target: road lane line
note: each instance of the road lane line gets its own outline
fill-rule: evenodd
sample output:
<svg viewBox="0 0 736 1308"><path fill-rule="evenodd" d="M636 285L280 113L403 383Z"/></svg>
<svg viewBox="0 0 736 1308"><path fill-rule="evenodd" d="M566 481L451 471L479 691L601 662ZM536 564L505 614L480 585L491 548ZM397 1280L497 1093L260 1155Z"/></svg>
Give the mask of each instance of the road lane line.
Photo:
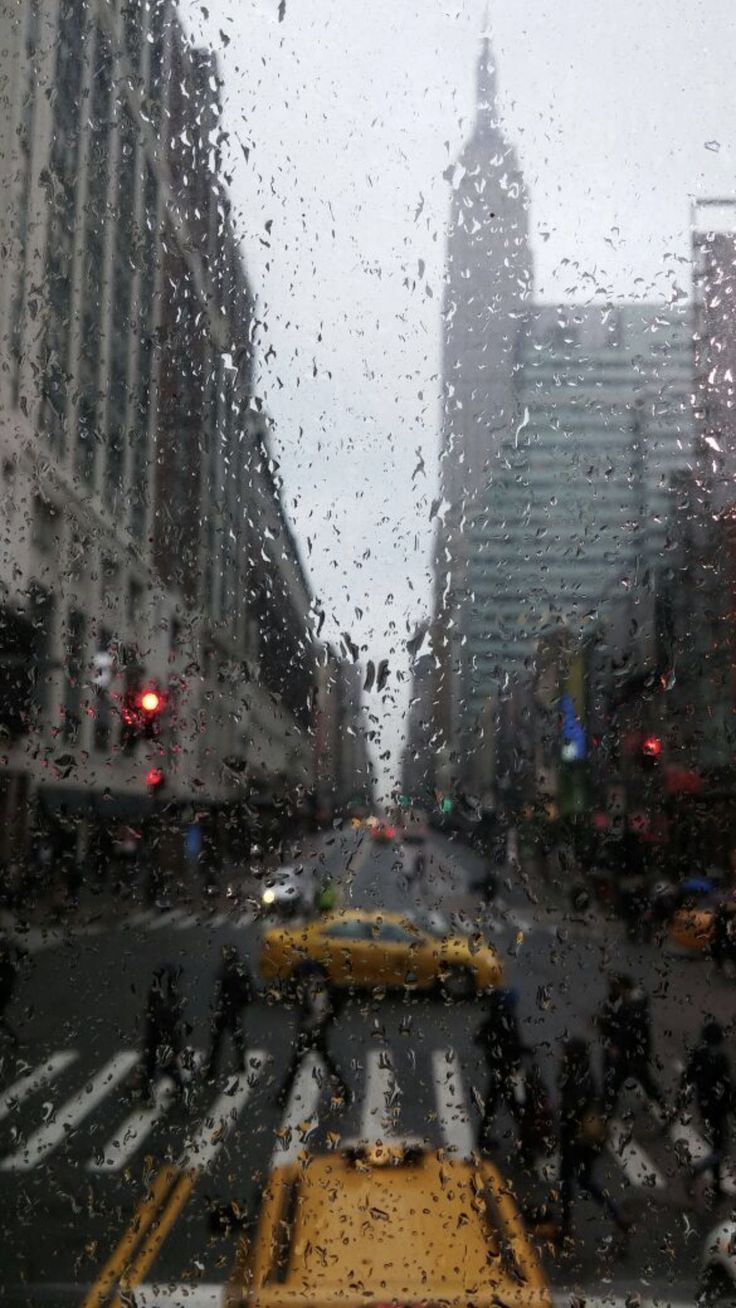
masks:
<svg viewBox="0 0 736 1308"><path fill-rule="evenodd" d="M132 1219L112 1254L105 1264L94 1284L83 1301L82 1308L100 1308L116 1283L133 1254L136 1246L143 1239L161 1204L178 1177L178 1171L173 1165L167 1164L156 1175L149 1190L137 1206Z"/></svg>
<svg viewBox="0 0 736 1308"><path fill-rule="evenodd" d="M284 1165L295 1161L306 1144L307 1136L316 1127L318 1119L317 1111L324 1085L325 1070L321 1061L314 1052L309 1052L300 1065L290 1096L286 1112L281 1126L277 1132L277 1138L272 1157L272 1167Z"/></svg>
<svg viewBox="0 0 736 1308"><path fill-rule="evenodd" d="M4 1120L16 1107L38 1090L44 1087L55 1078L79 1056L76 1050L56 1051L34 1068L25 1073L8 1088L0 1097L0 1121Z"/></svg>
<svg viewBox="0 0 736 1308"><path fill-rule="evenodd" d="M613 1120L610 1125L610 1133L608 1145L608 1151L621 1167L630 1183L640 1188L661 1189L667 1188L665 1180L647 1154L630 1138L630 1132L619 1120Z"/></svg>
<svg viewBox="0 0 736 1308"><path fill-rule="evenodd" d="M49 1153L59 1146L67 1137L125 1077L138 1060L138 1053L129 1050L120 1052L113 1056L93 1078L85 1084L84 1088L66 1102L51 1119L37 1131L14 1153L5 1158L0 1165L0 1171L30 1171Z"/></svg>
<svg viewBox="0 0 736 1308"><path fill-rule="evenodd" d="M441 1050L436 1048L432 1053L432 1070L435 1092L437 1113L445 1145L460 1158L469 1158L474 1150L474 1140L459 1066L454 1049Z"/></svg>
<svg viewBox="0 0 736 1308"><path fill-rule="evenodd" d="M397 1113L395 1105L399 1094L395 1072L388 1052L383 1049L372 1048L366 1052L366 1087L362 1105L360 1137L368 1140L396 1138L396 1133L394 1129Z"/></svg>

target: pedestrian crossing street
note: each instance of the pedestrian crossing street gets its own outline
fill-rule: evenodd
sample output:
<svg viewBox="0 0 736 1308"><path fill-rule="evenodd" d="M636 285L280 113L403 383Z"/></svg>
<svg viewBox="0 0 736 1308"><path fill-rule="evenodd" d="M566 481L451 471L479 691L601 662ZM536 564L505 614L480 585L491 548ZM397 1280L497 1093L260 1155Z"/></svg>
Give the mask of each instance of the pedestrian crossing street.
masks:
<svg viewBox="0 0 736 1308"><path fill-rule="evenodd" d="M173 1082L164 1076L158 1081L151 1103L130 1100L130 1082L140 1058L136 1049L114 1051L98 1068L90 1069L77 1049L58 1049L24 1072L0 1093L0 1172L25 1175L52 1163L56 1155L70 1149L85 1170L101 1176L118 1174L146 1150L155 1131L166 1133L167 1119L178 1099ZM355 1107L331 1103L329 1082L318 1056L312 1052L303 1059L273 1139L271 1165L294 1161L306 1146L319 1146L319 1130L327 1113L340 1111L350 1134L366 1140L417 1137L406 1130L404 1097L388 1047L369 1047L357 1063L358 1084L354 1086ZM247 1051L245 1075L223 1074L219 1084L205 1085L200 1078L203 1051L189 1050L189 1101L184 1128L201 1136L194 1150L198 1166L209 1166L216 1154L206 1141L221 1139L223 1122L234 1126L251 1095L265 1107L273 1102L274 1088L270 1055L262 1048ZM609 1165L620 1172L622 1181L640 1191L665 1195L675 1170L695 1164L709 1152L708 1145L692 1121L679 1120L666 1133L638 1140L622 1121L613 1121L607 1147ZM427 1050L430 1105L416 1115L431 1147L443 1146L459 1157L470 1157L477 1145L478 1098L467 1083L454 1048ZM539 1178L552 1182L556 1174L555 1157L539 1163ZM729 1195L736 1195L736 1176L727 1170L724 1183ZM100 1116L111 1129L103 1140ZM203 1101L207 1094L214 1096L208 1107Z"/></svg>

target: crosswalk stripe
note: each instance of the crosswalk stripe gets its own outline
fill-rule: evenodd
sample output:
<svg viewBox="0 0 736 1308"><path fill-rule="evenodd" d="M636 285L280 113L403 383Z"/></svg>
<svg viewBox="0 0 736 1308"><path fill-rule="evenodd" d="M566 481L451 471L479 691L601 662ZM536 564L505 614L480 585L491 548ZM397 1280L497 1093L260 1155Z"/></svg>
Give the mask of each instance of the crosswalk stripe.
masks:
<svg viewBox="0 0 736 1308"><path fill-rule="evenodd" d="M267 1055L264 1050L256 1049L246 1053L246 1072L239 1075L234 1084L220 1094L208 1112L198 1133L187 1145L178 1165L180 1171L204 1171L208 1169L233 1128L262 1071Z"/></svg>
<svg viewBox="0 0 736 1308"><path fill-rule="evenodd" d="M240 915L234 924L237 928L244 928L252 924L254 920L254 914L251 912L245 912Z"/></svg>
<svg viewBox="0 0 736 1308"><path fill-rule="evenodd" d="M180 908L171 910L162 914L157 921L151 923L149 928L151 931L164 929L172 926L187 915L185 910Z"/></svg>
<svg viewBox="0 0 736 1308"><path fill-rule="evenodd" d="M122 1051L113 1056L82 1090L68 1100L48 1122L37 1131L14 1153L5 1158L0 1165L2 1171L29 1171L44 1157L61 1144L69 1133L82 1122L116 1085L121 1082L138 1060L138 1054L133 1051Z"/></svg>
<svg viewBox="0 0 736 1308"><path fill-rule="evenodd" d="M175 929L181 931L191 929L199 925L201 921L193 914L187 913L182 919L175 924Z"/></svg>
<svg viewBox="0 0 736 1308"><path fill-rule="evenodd" d="M158 1120L165 1112L171 1103L175 1087L173 1081L165 1077L156 1087L153 1105L137 1109L127 1117L120 1127L101 1149L98 1155L87 1163L87 1170L94 1172L115 1172L120 1170L139 1148Z"/></svg>
<svg viewBox="0 0 736 1308"><path fill-rule="evenodd" d="M194 1282L184 1282L180 1284L161 1285L152 1283L143 1284L135 1286L135 1308L221 1308L224 1302L225 1286L221 1284Z"/></svg>
<svg viewBox="0 0 736 1308"><path fill-rule="evenodd" d="M696 1164L711 1153L710 1147L693 1126L680 1120L674 1123L670 1129L670 1136L675 1143L684 1143L693 1164ZM736 1195L736 1181L732 1172L723 1167L722 1186L725 1193L731 1196Z"/></svg>
<svg viewBox="0 0 736 1308"><path fill-rule="evenodd" d="M552 1303L555 1308L570 1308L571 1303L584 1303L585 1308L628 1308L634 1301L638 1308L692 1308L693 1298L686 1301L672 1299L668 1290L656 1293L652 1297L640 1298L637 1291L635 1300L631 1295L612 1292L601 1295L591 1295L587 1288L581 1298L580 1290L565 1290L555 1289L552 1293Z"/></svg>
<svg viewBox="0 0 736 1308"><path fill-rule="evenodd" d="M212 928L219 928L227 924L230 915L226 912L219 912L210 920L209 925Z"/></svg>
<svg viewBox="0 0 736 1308"><path fill-rule="evenodd" d="M72 1050L54 1052L45 1060L16 1080L0 1097L0 1121L9 1115L15 1108L39 1089L47 1085L77 1058L77 1051Z"/></svg>
<svg viewBox="0 0 736 1308"><path fill-rule="evenodd" d="M129 927L133 927L142 926L155 919L158 915L157 910L150 908L140 910L128 917L122 925Z"/></svg>
<svg viewBox="0 0 736 1308"><path fill-rule="evenodd" d="M282 1125L277 1135L277 1141L272 1158L272 1166L284 1165L296 1161L300 1152L305 1146L307 1137L317 1124L317 1111L322 1091L321 1074L325 1071L315 1052L310 1052L301 1063L291 1092L287 1109Z"/></svg>
<svg viewBox="0 0 736 1308"><path fill-rule="evenodd" d="M664 1189L666 1184L664 1178L644 1150L629 1137L630 1133L619 1120L611 1121L608 1149L619 1164L630 1183L638 1187Z"/></svg>
<svg viewBox="0 0 736 1308"><path fill-rule="evenodd" d="M435 1049L432 1053L432 1069L436 1100L437 1112L445 1145L461 1158L468 1158L472 1153L474 1145L473 1133L468 1114L466 1098L463 1092L460 1069L454 1049L443 1050Z"/></svg>
<svg viewBox="0 0 736 1308"><path fill-rule="evenodd" d="M394 1135L395 1114L394 1107L399 1093L393 1066L387 1050L371 1048L366 1053L366 1087L362 1105L360 1137L367 1140L378 1138L385 1139Z"/></svg>

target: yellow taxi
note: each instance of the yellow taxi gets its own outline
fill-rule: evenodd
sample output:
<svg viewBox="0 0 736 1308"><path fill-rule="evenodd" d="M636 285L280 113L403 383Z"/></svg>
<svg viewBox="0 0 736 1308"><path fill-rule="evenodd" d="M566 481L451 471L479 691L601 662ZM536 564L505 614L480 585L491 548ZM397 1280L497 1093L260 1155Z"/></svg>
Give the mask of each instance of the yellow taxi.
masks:
<svg viewBox="0 0 736 1308"><path fill-rule="evenodd" d="M711 907L691 907L683 906L674 913L669 926L669 932L672 942L680 947L694 952L705 950L711 943L714 931L715 912Z"/></svg>
<svg viewBox="0 0 736 1308"><path fill-rule="evenodd" d="M325 915L320 919L300 925L278 925L264 931L260 961L261 974L266 980L290 981L309 971L322 973L327 981L338 987L371 987L427 989L441 983L449 998L462 998L503 984L503 971L499 956L492 947L478 936L468 937L425 929L401 914L389 912L350 910Z"/></svg>
<svg viewBox="0 0 736 1308"><path fill-rule="evenodd" d="M489 1162L458 1161L436 1153L377 1143L373 1146L304 1157L301 1161L275 1169L265 1190L252 1248L241 1238L226 1298L226 1308L376 1308L380 1305L441 1305L445 1308L486 1308L503 1303L508 1308L552 1308L548 1285L507 1183Z"/></svg>

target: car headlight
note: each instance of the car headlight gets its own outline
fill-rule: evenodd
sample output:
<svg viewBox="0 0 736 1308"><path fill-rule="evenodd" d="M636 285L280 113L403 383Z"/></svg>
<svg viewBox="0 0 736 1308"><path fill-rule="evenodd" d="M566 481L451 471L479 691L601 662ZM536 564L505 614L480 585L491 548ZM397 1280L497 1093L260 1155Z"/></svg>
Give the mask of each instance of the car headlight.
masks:
<svg viewBox="0 0 736 1308"><path fill-rule="evenodd" d="M267 905L269 905L275 902L276 896L274 890L268 887L263 893L262 898L262 902Z"/></svg>

